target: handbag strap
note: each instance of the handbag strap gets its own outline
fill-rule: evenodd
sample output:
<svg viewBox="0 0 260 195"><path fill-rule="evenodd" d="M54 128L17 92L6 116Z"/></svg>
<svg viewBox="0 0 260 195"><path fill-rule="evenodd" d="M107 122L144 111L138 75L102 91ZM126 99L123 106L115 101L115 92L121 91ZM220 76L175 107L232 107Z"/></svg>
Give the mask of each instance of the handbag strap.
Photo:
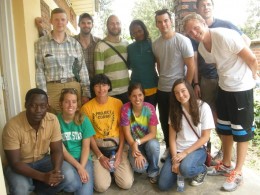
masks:
<svg viewBox="0 0 260 195"><path fill-rule="evenodd" d="M196 135L199 140L200 138L197 133L194 129L189 120L187 116L183 110L183 114L186 119L186 120L193 131L195 135ZM207 150L206 146L204 145L203 144L203 148Z"/></svg>
<svg viewBox="0 0 260 195"><path fill-rule="evenodd" d="M116 48L104 40L100 40L106 44L117 53L119 57L123 60L127 67L128 67L127 61L125 59L120 53L117 49L116 51Z"/></svg>
<svg viewBox="0 0 260 195"><path fill-rule="evenodd" d="M193 131L199 140L199 138L200 138L194 129L189 120L184 111L183 114L186 119L186 120Z"/></svg>

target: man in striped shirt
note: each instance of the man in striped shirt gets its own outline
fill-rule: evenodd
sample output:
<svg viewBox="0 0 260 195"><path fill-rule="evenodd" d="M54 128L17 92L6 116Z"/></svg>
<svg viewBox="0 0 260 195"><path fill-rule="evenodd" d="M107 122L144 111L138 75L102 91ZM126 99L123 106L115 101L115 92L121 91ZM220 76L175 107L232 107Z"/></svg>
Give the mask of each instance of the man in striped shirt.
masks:
<svg viewBox="0 0 260 195"><path fill-rule="evenodd" d="M120 38L121 30L121 23L116 15L111 15L107 20L107 28L108 34L103 41L100 41L97 45L95 49L94 56L95 74L100 74L102 73L109 77L112 83L112 90L109 95L119 99L124 103L128 102L127 90L129 83L129 75L127 66L123 59L111 48L108 44L112 45L121 55L126 61L127 57L127 48L128 42Z"/></svg>
<svg viewBox="0 0 260 195"><path fill-rule="evenodd" d="M42 37L35 43L35 51L36 73L36 84L38 88L42 89L47 92L52 113L56 113L60 112L59 98L62 88L74 88L78 90L79 95L82 95L81 99L82 103L87 102L90 96L88 71L85 62L83 54L82 49L78 41L71 37L65 32L68 19L65 11L61 8L57 8L52 11L51 16L51 21L50 21L53 26L53 31L49 34Z"/></svg>

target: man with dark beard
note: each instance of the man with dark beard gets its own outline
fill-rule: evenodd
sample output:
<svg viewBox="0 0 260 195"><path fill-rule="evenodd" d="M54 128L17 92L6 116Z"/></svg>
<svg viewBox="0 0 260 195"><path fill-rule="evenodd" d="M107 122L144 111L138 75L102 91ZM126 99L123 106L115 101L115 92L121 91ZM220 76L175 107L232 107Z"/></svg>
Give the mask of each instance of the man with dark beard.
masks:
<svg viewBox="0 0 260 195"><path fill-rule="evenodd" d="M100 41L97 45L95 49L94 56L95 74L100 74L102 73L109 77L112 83L112 90L109 95L119 99L124 103L128 102L127 90L129 83L129 75L127 66L125 62L127 58L127 48L128 42L120 37L121 31L121 23L118 17L114 15L110 15L107 20L107 35L104 40Z"/></svg>
<svg viewBox="0 0 260 195"><path fill-rule="evenodd" d="M91 81L95 74L94 63L94 51L97 44L100 39L101 38L96 37L91 34L91 31L93 27L93 19L91 15L87 13L82 13L79 18L78 25L80 28L80 33L77 35L73 37L81 44L85 60L89 75L89 78Z"/></svg>

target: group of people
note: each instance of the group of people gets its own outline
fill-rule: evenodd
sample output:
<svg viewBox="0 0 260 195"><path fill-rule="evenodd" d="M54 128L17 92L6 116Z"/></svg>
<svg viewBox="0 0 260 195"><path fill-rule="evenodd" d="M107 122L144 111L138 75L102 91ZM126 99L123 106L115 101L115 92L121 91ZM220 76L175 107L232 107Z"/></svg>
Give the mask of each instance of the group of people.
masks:
<svg viewBox="0 0 260 195"><path fill-rule="evenodd" d="M253 137L253 91L257 68L256 58L248 47L250 40L230 22L214 18L212 13L214 4L212 0L197 0L197 13L186 15L183 20L185 36L173 30L173 22L170 12L166 9L155 11L155 23L162 36L152 42L145 24L140 20L133 20L129 27L130 35L134 42L130 44L121 38L121 24L118 16L112 15L107 19L107 36L102 40L92 35L93 19L89 14L83 13L79 18L80 34L73 38L66 33L67 15L63 9L57 8L52 11L50 21L53 26L51 33L44 35L40 18L36 21L41 35L35 46L36 78L36 88L28 91L25 98L25 110L10 120L6 125L3 132L3 147L9 164L4 171L11 194L28 194L34 190L39 194L54 194L60 191L71 192L82 195L93 194L93 189L98 192L104 192L110 187L113 177L118 186L123 189L129 189L133 184L135 172L146 173L151 183L157 183L160 190L170 190L176 183L178 174L190 179L193 187L203 183L206 175L223 175L228 176L222 187L227 191L234 191L243 181L242 170L249 142ZM204 163L207 156L205 146L210 137L210 131L215 128L222 142L223 159L214 166L207 169ZM164 163L161 170L159 169L160 145L156 138L158 120L155 109L158 104L159 118L167 148L160 160ZM231 160L233 141L237 142L237 157L235 168L231 164ZM115 159L112 166L110 160L111 153L115 153ZM130 79L128 69L132 71Z"/></svg>

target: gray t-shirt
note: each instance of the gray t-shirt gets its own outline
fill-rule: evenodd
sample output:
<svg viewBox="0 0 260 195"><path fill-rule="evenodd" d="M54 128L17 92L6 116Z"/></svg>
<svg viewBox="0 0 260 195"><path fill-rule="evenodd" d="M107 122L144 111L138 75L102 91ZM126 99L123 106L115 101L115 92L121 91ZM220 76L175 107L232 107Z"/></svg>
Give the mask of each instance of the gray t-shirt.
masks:
<svg viewBox="0 0 260 195"><path fill-rule="evenodd" d="M178 33L174 33L176 34L171 38L166 40L161 37L163 36L161 36L156 40L154 41L153 46L153 51L160 64L158 88L160 91L169 92L170 92L174 81L185 76L185 69L184 58L188 58L194 56L194 53L192 45L190 39Z"/></svg>

